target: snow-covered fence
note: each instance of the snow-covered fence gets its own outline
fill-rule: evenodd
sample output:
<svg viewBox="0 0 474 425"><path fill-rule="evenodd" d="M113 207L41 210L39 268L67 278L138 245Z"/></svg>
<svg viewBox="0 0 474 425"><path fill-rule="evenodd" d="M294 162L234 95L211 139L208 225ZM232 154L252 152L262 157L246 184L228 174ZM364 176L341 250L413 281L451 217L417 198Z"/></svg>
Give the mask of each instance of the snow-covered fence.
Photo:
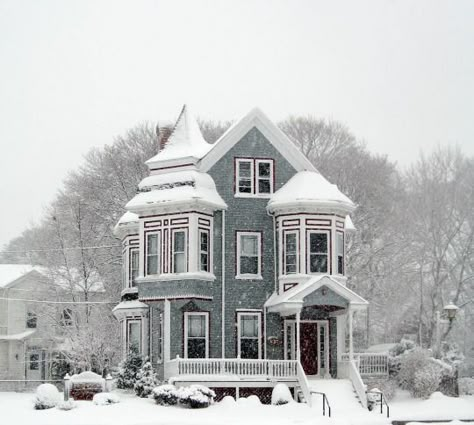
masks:
<svg viewBox="0 0 474 425"><path fill-rule="evenodd" d="M183 359L178 357L166 363L166 378L183 375L232 375L240 377L263 377L271 379L297 379L297 360L277 360L231 359Z"/></svg>
<svg viewBox="0 0 474 425"><path fill-rule="evenodd" d="M388 376L389 371L388 364L388 353L354 353L353 358L355 362L358 367L359 372L362 377L379 377ZM341 360L344 361L350 361L350 354L343 354Z"/></svg>
<svg viewBox="0 0 474 425"><path fill-rule="evenodd" d="M87 371L71 376L68 373L64 378L64 397L67 401L71 395L76 399L81 399L92 400L94 394L101 392L109 392L112 388L112 379L110 375L105 378L91 371Z"/></svg>

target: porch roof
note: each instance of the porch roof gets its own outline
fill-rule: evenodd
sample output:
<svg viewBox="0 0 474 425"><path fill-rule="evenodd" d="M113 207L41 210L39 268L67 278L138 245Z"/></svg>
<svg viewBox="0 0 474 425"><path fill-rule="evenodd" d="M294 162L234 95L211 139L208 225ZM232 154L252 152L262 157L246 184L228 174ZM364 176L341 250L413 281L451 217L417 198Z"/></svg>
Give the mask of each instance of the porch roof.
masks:
<svg viewBox="0 0 474 425"><path fill-rule="evenodd" d="M305 297L313 293L324 286L332 291L346 300L352 309L365 309L370 304L366 300L356 293L343 285L330 275L319 275L311 278L306 282L300 284L281 294L274 292L266 302L265 305L270 312L276 312L288 314L292 314L300 311L303 306Z"/></svg>

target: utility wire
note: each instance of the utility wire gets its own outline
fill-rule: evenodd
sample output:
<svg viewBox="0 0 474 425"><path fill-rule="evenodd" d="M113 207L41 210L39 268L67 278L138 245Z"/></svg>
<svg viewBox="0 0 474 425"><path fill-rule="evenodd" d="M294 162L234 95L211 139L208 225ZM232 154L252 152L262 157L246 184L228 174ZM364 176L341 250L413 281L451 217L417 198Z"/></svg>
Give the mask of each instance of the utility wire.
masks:
<svg viewBox="0 0 474 425"><path fill-rule="evenodd" d="M40 249L22 250L6 250L0 251L0 254L9 253L20 253L41 252L71 250L96 249L107 248L121 247L121 245L100 245L98 246L77 247L55 248Z"/></svg>
<svg viewBox="0 0 474 425"><path fill-rule="evenodd" d="M15 301L20 301L33 303L56 304L117 304L120 302L118 301L52 301L36 300L26 299L16 298L0 297L0 300Z"/></svg>

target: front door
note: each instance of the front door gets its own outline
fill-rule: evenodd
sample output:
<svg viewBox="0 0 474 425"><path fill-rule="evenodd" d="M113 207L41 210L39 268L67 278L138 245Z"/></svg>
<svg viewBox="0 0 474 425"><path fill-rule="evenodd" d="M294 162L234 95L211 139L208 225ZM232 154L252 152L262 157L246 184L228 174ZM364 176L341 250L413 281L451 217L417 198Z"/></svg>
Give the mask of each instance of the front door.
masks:
<svg viewBox="0 0 474 425"><path fill-rule="evenodd" d="M306 375L318 375L318 324L313 322L309 323L301 323L300 345L301 347L301 363Z"/></svg>

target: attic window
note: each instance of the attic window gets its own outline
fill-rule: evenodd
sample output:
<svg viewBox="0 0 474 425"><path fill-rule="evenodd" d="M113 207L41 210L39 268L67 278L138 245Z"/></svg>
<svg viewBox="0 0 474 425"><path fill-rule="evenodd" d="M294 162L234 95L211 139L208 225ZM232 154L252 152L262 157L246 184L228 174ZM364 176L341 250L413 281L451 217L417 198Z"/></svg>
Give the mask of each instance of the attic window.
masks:
<svg viewBox="0 0 474 425"><path fill-rule="evenodd" d="M261 196L265 197L273 193L274 187L274 161L271 159L235 158L235 194L242 197Z"/></svg>

